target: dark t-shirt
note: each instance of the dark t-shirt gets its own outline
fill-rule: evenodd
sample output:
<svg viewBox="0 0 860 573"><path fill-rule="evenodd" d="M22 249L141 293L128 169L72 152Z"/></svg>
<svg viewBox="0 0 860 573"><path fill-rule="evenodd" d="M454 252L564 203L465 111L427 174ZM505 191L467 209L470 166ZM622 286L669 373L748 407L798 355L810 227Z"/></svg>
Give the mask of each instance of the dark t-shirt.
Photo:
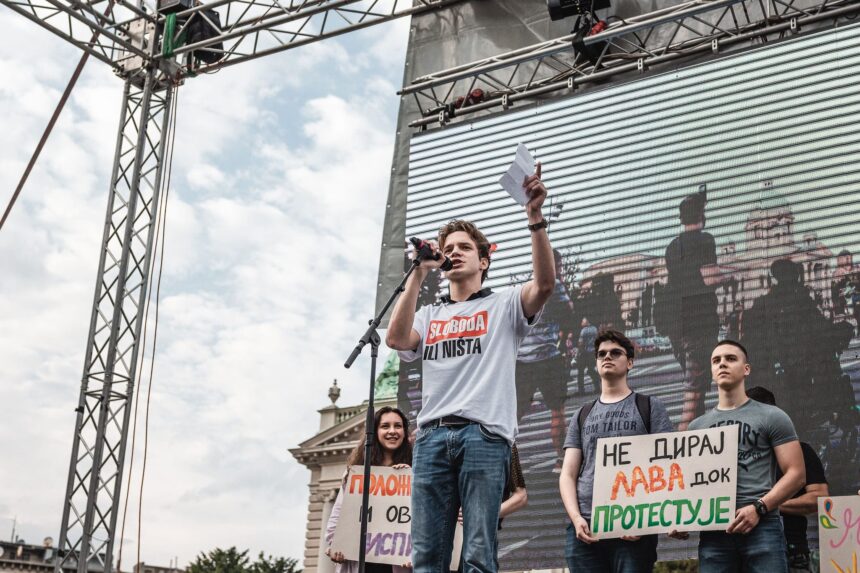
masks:
<svg viewBox="0 0 860 573"><path fill-rule="evenodd" d="M785 537L791 551L805 553L809 551L808 543L806 534L808 525L806 516L781 514L783 520ZM813 448L805 442L800 442L806 471L806 485L827 483L822 463ZM792 498L800 497L806 490L801 488ZM777 480L782 477L781 471L777 467Z"/></svg>
<svg viewBox="0 0 860 573"><path fill-rule="evenodd" d="M665 256L668 275L668 284L680 310L682 335L688 337L704 336L716 333L719 328L719 321L717 313L718 300L713 287L706 285L701 273L701 267L717 264L716 246L713 236L700 230L695 231L684 231L668 245Z"/></svg>

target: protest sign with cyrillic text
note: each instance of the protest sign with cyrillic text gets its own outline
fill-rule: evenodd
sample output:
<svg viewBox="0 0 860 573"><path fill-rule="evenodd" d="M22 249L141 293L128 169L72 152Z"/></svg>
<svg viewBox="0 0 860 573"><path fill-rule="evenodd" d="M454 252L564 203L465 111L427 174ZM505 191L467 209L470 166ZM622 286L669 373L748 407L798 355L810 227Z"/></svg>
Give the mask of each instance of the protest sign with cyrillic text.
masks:
<svg viewBox="0 0 860 573"><path fill-rule="evenodd" d="M366 562L401 565L411 562L411 507L412 475L411 468L395 469L383 466L371 466L366 543ZM357 561L359 557L359 546L363 476L363 466L350 466L344 487L342 507L331 546L332 550L342 552L347 560ZM452 556L452 571L458 569L463 533L458 525L455 532L454 549Z"/></svg>
<svg viewBox="0 0 860 573"><path fill-rule="evenodd" d="M860 496L856 495L851 496L823 497L818 497L818 508L820 560L820 567L822 572L844 573L854 573L858 571L858 559L860 555Z"/></svg>
<svg viewBox="0 0 860 573"><path fill-rule="evenodd" d="M612 538L676 531L724 530L734 517L737 479L738 431L735 425L701 430L599 439L597 443L591 522L592 533L599 538Z"/></svg>

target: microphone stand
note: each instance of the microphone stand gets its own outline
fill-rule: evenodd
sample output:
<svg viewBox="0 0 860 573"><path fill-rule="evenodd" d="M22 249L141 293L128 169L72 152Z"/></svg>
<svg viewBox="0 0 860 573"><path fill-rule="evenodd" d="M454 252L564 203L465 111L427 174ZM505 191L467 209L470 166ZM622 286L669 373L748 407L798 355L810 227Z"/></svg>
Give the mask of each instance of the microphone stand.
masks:
<svg viewBox="0 0 860 573"><path fill-rule="evenodd" d="M369 326L344 364L345 368L349 368L367 344L371 344L371 366L368 405L365 426L365 437L363 485L361 510L359 552L359 573L365 573L367 521L369 502L369 487L374 427L374 399L376 367L379 346L381 341L377 329L388 310L400 293L405 290L405 285L409 277L420 264L420 258L416 255L409 269L377 316L369 322Z"/></svg>

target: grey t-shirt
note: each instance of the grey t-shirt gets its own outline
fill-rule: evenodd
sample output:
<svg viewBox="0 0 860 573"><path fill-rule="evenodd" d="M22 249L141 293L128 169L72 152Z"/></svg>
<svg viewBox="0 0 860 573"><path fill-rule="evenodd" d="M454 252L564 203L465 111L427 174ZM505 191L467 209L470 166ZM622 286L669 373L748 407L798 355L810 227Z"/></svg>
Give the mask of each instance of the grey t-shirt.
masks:
<svg viewBox="0 0 860 573"><path fill-rule="evenodd" d="M583 453L583 459L577 484L577 493L580 512L584 518L590 519L594 478L597 439L602 438L640 435L648 433L636 404L635 393L632 393L619 402L609 404L597 401L584 421L581 434L578 423L581 407L574 412L569 427L564 447L581 449ZM657 433L672 432L673 428L664 404L658 398L650 397L651 413L650 425L652 434Z"/></svg>
<svg viewBox="0 0 860 573"><path fill-rule="evenodd" d="M713 409L690 423L689 430L702 429L735 424L739 426L738 451L738 477L736 507L740 508L751 504L765 495L771 490L776 480L777 461L772 448L789 442L799 440L789 416L777 407L750 400L734 410Z"/></svg>

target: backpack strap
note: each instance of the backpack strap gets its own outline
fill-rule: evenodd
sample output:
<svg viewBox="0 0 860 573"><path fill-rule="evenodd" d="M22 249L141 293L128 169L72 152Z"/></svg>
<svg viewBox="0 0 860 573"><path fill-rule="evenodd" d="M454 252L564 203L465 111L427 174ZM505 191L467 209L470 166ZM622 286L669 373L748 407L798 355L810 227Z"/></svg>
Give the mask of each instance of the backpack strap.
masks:
<svg viewBox="0 0 860 573"><path fill-rule="evenodd" d="M580 436L582 435L582 432L585 421L593 408L596 404L598 400L595 400L591 402L582 406L579 412L577 420Z"/></svg>
<svg viewBox="0 0 860 573"><path fill-rule="evenodd" d="M588 416L598 401L596 398L595 400L582 406L579 412L577 419L578 427L581 438L584 424ZM581 463L579 471L579 477L583 473L585 464Z"/></svg>
<svg viewBox="0 0 860 573"><path fill-rule="evenodd" d="M647 435L651 433L651 396L634 392L635 396L636 405L640 415L644 423Z"/></svg>

